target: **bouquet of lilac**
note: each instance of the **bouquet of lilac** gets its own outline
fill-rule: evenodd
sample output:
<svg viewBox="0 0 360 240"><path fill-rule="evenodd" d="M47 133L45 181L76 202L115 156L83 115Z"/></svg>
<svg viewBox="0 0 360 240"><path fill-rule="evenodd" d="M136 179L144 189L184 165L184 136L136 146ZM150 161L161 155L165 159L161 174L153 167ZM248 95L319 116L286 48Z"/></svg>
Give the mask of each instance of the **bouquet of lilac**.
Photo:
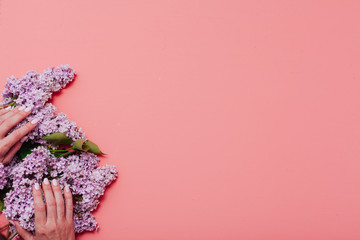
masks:
<svg viewBox="0 0 360 240"><path fill-rule="evenodd" d="M53 67L47 69L41 74L34 71L30 71L20 79L13 77L8 78L2 95L3 99L2 106L6 107L25 106L33 109L30 115L11 130L9 134L35 117L39 120L38 124L28 135L20 150L6 166L0 164L0 208L7 219L18 220L23 228L34 233L34 205L32 193L32 184L41 183L44 178L57 179L61 186L69 184L74 200L74 232L93 231L99 227L91 212L98 206L99 202L98 198L104 194L105 187L117 178L117 171L115 167L109 165L98 167L99 159L96 154L103 154L96 144L87 139L83 131L77 128L76 123L69 120L64 113L56 113L55 106L47 102L53 94L63 88L75 78L75 71L68 65L62 65L57 68ZM14 232L15 228L9 230Z"/></svg>

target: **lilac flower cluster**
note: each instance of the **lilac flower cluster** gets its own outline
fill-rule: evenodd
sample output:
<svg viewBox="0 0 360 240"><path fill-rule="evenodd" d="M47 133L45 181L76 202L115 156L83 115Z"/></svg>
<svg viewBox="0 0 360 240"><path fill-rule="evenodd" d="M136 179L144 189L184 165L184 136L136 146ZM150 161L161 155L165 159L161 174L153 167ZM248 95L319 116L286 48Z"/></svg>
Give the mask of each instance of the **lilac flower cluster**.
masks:
<svg viewBox="0 0 360 240"><path fill-rule="evenodd" d="M22 78L18 79L13 76L8 78L5 84L5 89L2 94L3 100L1 104L6 106L12 103L32 108L32 113L8 133L9 134L14 130L22 126L35 117L41 121L32 132L28 134L28 138L39 143L43 144L47 143L41 138L55 131L67 131L67 136L71 137L75 140L82 138L86 138L81 128L77 129L76 123L71 121L67 118L66 114L62 113L56 114L56 107L47 101L51 98L53 93L63 88L74 79L76 72L68 65L62 65L58 68L52 67L47 69L41 74L34 71L29 71Z"/></svg>
<svg viewBox="0 0 360 240"><path fill-rule="evenodd" d="M0 190L4 188L7 182L6 180L4 166L1 162L0 165Z"/></svg>
<svg viewBox="0 0 360 240"><path fill-rule="evenodd" d="M85 134L77 127L75 122L70 121L64 113L56 113L56 108L51 103L47 103L53 93L63 88L75 78L75 72L69 65L63 65L57 68L52 67L40 74L30 70L24 77L17 79L13 77L8 78L3 95L3 105L23 105L33 107L32 113L12 130L22 126L33 118L39 119L38 125L28 135L26 142L35 146L29 154L22 158L16 155L9 164L5 165L0 164L0 189L8 189L4 202L5 208L2 213L8 218L20 221L21 226L30 231L34 231L34 206L32 194L32 187L35 182L41 183L44 178L57 179L63 191L63 185L69 184L74 200L74 232L93 231L99 227L91 212L99 205L99 197L103 195L106 187L117 178L117 169L113 166L98 167L99 159L95 153L80 151L68 156L54 156L50 149L57 149L41 137L57 132L66 132L66 136L71 138L75 141L82 138L86 139Z"/></svg>

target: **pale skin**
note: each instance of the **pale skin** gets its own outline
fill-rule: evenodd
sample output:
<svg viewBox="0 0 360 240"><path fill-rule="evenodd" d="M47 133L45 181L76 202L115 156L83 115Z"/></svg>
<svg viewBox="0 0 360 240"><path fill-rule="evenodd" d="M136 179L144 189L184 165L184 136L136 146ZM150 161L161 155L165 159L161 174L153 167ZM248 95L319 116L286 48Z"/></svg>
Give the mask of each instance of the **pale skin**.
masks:
<svg viewBox="0 0 360 240"><path fill-rule="evenodd" d="M75 238L73 220L73 202L71 193L68 186L65 186L64 199L59 185L55 178L51 183L45 178L42 185L46 203L46 208L43 200L41 190L39 185L37 182L33 187L33 191L35 214L35 236L21 227L18 221L13 221L18 234L25 240L74 240Z"/></svg>
<svg viewBox="0 0 360 240"><path fill-rule="evenodd" d="M33 191L35 215L35 236L21 227L18 221L10 221L16 228L18 234L25 240L74 240L75 238L73 218L73 203L71 191L68 186L65 186L63 195L59 185L55 178L50 184L49 179L44 179L41 189L40 185L36 182L33 186ZM36 127L37 123L36 121L30 121L20 128L17 129L7 136L6 135L10 130L24 119L31 113L31 109L22 107L18 107L14 109L0 109L0 162L4 164L9 162L20 148L23 142L21 140L32 130ZM41 190L44 192L46 206L43 200Z"/></svg>
<svg viewBox="0 0 360 240"><path fill-rule="evenodd" d="M32 130L36 127L37 123L34 124L30 122L27 123L22 127L15 130L7 136L6 135L10 130L28 116L31 112L30 108L21 107L17 107L13 110L7 109L1 109L0 112L0 162L4 164L8 163L13 157L20 148L22 144L21 140Z"/></svg>

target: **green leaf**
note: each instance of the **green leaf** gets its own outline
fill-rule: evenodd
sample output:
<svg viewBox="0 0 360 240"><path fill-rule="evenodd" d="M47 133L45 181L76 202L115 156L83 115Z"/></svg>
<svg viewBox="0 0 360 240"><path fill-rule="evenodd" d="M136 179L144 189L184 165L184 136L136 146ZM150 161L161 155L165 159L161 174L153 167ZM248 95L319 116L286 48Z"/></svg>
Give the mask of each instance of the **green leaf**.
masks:
<svg viewBox="0 0 360 240"><path fill-rule="evenodd" d="M59 156L66 157L76 152L74 151L69 151L67 152L57 152L53 153L55 157L61 157Z"/></svg>
<svg viewBox="0 0 360 240"><path fill-rule="evenodd" d="M17 155L20 159L24 159L27 155L31 153L33 149L41 145L39 144L33 144L30 142L24 142L21 147L19 151L16 153Z"/></svg>
<svg viewBox="0 0 360 240"><path fill-rule="evenodd" d="M62 144L65 145L69 145L73 142L72 138L70 138L66 136L66 132L56 132L44 137L41 139L50 141L53 145L58 145Z"/></svg>
<svg viewBox="0 0 360 240"><path fill-rule="evenodd" d="M88 147L90 149L87 151L97 154L101 154L105 155L105 153L101 152L101 151L97 145L89 140L87 140L87 141L84 145Z"/></svg>
<svg viewBox="0 0 360 240"><path fill-rule="evenodd" d="M70 151L61 155L62 157L66 157L72 154L76 153L76 151L72 151L70 152Z"/></svg>
<svg viewBox="0 0 360 240"><path fill-rule="evenodd" d="M88 139L85 143L85 139L82 138L74 142L73 147L76 150L86 152L91 152L97 154L104 154L99 148L96 144L89 140Z"/></svg>
<svg viewBox="0 0 360 240"><path fill-rule="evenodd" d="M63 154L65 153L61 152L55 152L52 154L56 157L58 157L62 155Z"/></svg>
<svg viewBox="0 0 360 240"><path fill-rule="evenodd" d="M16 102L14 101L13 101L9 104L7 105L9 106L16 106Z"/></svg>
<svg viewBox="0 0 360 240"><path fill-rule="evenodd" d="M83 200L83 196L79 194L73 196L74 201L79 202L81 202Z"/></svg>
<svg viewBox="0 0 360 240"><path fill-rule="evenodd" d="M6 193L10 191L12 189L7 188L3 188L5 189L0 190L0 212L1 212L5 209L4 202L4 198L6 197Z"/></svg>
<svg viewBox="0 0 360 240"><path fill-rule="evenodd" d="M5 208L3 201L0 200L0 212L2 212Z"/></svg>
<svg viewBox="0 0 360 240"><path fill-rule="evenodd" d="M79 139L74 142L73 147L74 149L82 151L87 152L88 148L86 146L84 149L84 145L85 139L83 138L81 139Z"/></svg>

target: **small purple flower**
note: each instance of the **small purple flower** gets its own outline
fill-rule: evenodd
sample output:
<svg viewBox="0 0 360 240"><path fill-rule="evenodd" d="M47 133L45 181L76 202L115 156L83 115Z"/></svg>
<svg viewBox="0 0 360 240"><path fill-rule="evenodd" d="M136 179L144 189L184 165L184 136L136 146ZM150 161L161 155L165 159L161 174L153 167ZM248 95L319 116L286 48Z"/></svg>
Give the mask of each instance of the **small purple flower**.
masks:
<svg viewBox="0 0 360 240"><path fill-rule="evenodd" d="M0 190L4 188L7 182L6 177L4 166L1 162L0 165Z"/></svg>

